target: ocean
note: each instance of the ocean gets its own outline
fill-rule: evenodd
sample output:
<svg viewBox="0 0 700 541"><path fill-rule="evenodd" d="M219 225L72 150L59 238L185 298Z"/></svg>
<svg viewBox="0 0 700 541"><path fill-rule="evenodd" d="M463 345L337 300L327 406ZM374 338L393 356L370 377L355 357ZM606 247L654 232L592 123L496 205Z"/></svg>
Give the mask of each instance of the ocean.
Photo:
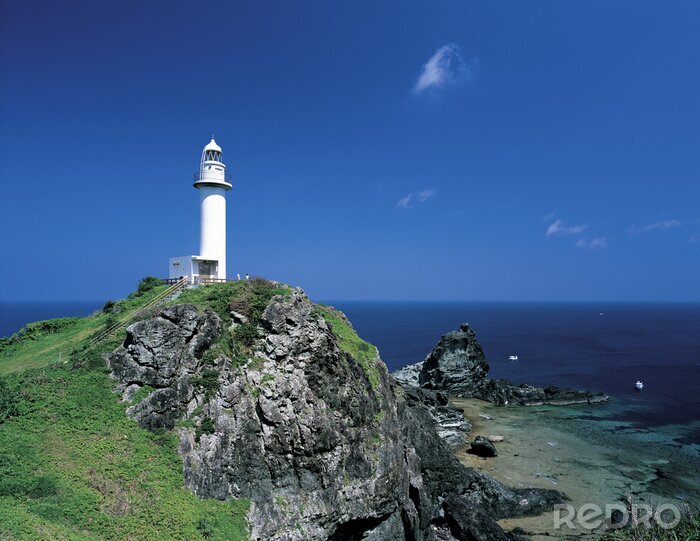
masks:
<svg viewBox="0 0 700 541"><path fill-rule="evenodd" d="M377 346L390 371L423 360L445 332L457 329L460 323L470 323L483 347L490 365L490 377L543 386L552 385L605 392L611 396L611 403L595 408L596 419L623 426L662 431L679 444L700 446L700 304L632 303L530 303L486 302L358 302L336 301L328 303L344 311L362 337ZM637 391L634 385L637 380L644 382L644 390ZM508 361L509 355L518 355L518 361Z"/></svg>
<svg viewBox="0 0 700 541"><path fill-rule="evenodd" d="M361 336L378 347L382 358L391 371L423 359L443 334L466 322L475 330L489 360L491 377L541 386L552 385L606 392L612 397L610 404L596 408L596 419L622 425L662 431L680 445L700 447L700 304L628 303L391 302L325 301L345 312ZM84 316L100 308L102 303L97 301L66 303L0 303L0 337L13 334L29 321L73 315ZM633 385L638 380L644 381L644 389L638 392ZM518 355L518 361L508 361L509 355Z"/></svg>

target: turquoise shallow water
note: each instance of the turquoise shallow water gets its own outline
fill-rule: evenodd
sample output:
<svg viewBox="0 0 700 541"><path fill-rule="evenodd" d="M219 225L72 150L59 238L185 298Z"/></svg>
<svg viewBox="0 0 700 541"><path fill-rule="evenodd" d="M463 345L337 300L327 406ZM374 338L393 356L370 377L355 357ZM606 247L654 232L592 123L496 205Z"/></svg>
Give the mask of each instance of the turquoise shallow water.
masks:
<svg viewBox="0 0 700 541"><path fill-rule="evenodd" d="M468 454L465 449L457 449L457 455L465 464L483 470L509 486L551 488L564 492L575 509L588 504L602 506L628 500L653 506L669 502L681 509L700 506L700 455L690 446L679 445L659 427L646 429L607 420L602 413L606 408L608 416L620 410L615 400L606 406L582 405L563 407L499 407L482 401L456 399L455 403L465 409L465 414L473 423L473 434L487 435L496 434L503 438L495 444L498 454L496 458L482 459ZM564 532L555 527L553 513L546 513L540 516L503 521L508 528L521 527L527 531L541 533L531 538L543 541L552 538L560 539L564 533L578 539L595 539L599 537L584 528Z"/></svg>

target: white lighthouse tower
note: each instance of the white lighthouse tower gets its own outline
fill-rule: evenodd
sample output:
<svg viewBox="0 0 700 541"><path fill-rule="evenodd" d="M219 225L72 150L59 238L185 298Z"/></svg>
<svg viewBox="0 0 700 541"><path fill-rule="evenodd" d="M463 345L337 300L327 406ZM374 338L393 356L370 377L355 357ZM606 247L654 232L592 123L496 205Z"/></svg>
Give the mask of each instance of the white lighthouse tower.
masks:
<svg viewBox="0 0 700 541"><path fill-rule="evenodd" d="M192 284L212 281L226 280L226 192L233 188L226 174L226 167L222 160L222 148L212 139L202 150L199 172L195 174L194 187L200 191L200 248L198 256L175 257L170 259L170 279L187 276Z"/></svg>

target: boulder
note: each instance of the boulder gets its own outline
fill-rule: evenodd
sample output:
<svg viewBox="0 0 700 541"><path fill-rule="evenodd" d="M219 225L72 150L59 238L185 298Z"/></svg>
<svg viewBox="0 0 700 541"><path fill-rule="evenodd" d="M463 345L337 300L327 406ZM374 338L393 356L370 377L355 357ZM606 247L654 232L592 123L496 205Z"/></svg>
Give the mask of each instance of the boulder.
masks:
<svg viewBox="0 0 700 541"><path fill-rule="evenodd" d="M476 338L475 333L466 322L460 326L459 330L445 334L423 362L419 374L419 382L422 387L426 388L446 391L464 396L478 393L486 380L489 369L482 347Z"/></svg>
<svg viewBox="0 0 700 541"><path fill-rule="evenodd" d="M564 389L553 386L542 388L525 384L516 385L505 380L488 378L489 366L483 350L470 326L465 323L458 330L447 333L440 340L424 361L404 368L392 374L398 382L405 386L419 386L425 389L444 392L449 395L464 398L478 398L500 405L516 404L529 406L550 405L593 404L607 401L609 397L602 393Z"/></svg>
<svg viewBox="0 0 700 541"><path fill-rule="evenodd" d="M141 401L128 408L127 413L138 421L141 426L153 430L174 428L176 422L196 400L195 391L191 382L203 369L201 358L220 333L220 318L211 310L200 314L195 305L181 304L161 311L156 317L134 323L127 328L127 336L122 346L105 356L112 376L119 381L118 389L123 392L125 401L130 402L141 388L151 388L152 392Z"/></svg>
<svg viewBox="0 0 700 541"><path fill-rule="evenodd" d="M481 436L477 436L470 445L469 453L478 456L486 458L498 456L495 447L490 440Z"/></svg>

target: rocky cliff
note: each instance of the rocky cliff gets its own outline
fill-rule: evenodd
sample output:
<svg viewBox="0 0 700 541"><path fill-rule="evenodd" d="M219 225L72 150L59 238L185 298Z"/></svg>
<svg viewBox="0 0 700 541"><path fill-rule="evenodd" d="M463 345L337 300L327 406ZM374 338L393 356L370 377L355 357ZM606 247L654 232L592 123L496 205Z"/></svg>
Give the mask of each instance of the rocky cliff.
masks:
<svg viewBox="0 0 700 541"><path fill-rule="evenodd" d="M462 324L458 330L445 334L424 361L404 368L394 373L395 378L403 385L441 392L454 396L465 398L478 398L501 405L516 404L529 406L548 405L564 405L605 402L609 399L606 394L560 388L553 386L542 388L526 384L517 385L504 380L488 379L489 366L482 347L477 340L474 330L467 324Z"/></svg>
<svg viewBox="0 0 700 541"><path fill-rule="evenodd" d="M135 403L126 412L149 430L170 429L179 431L185 483L197 496L220 499L245 498L252 500L248 518L251 540L483 540L520 539L517 534L504 532L495 521L501 518L540 513L563 499L558 491L509 489L489 477L461 465L435 429L429 406L455 416L444 398L399 386L388 374L375 348L358 339L344 315L330 308L316 306L298 289L271 298L256 309L241 308L241 303L231 298L227 313L185 303L162 310L156 317L130 325L125 343L105 358L125 400Z"/></svg>

